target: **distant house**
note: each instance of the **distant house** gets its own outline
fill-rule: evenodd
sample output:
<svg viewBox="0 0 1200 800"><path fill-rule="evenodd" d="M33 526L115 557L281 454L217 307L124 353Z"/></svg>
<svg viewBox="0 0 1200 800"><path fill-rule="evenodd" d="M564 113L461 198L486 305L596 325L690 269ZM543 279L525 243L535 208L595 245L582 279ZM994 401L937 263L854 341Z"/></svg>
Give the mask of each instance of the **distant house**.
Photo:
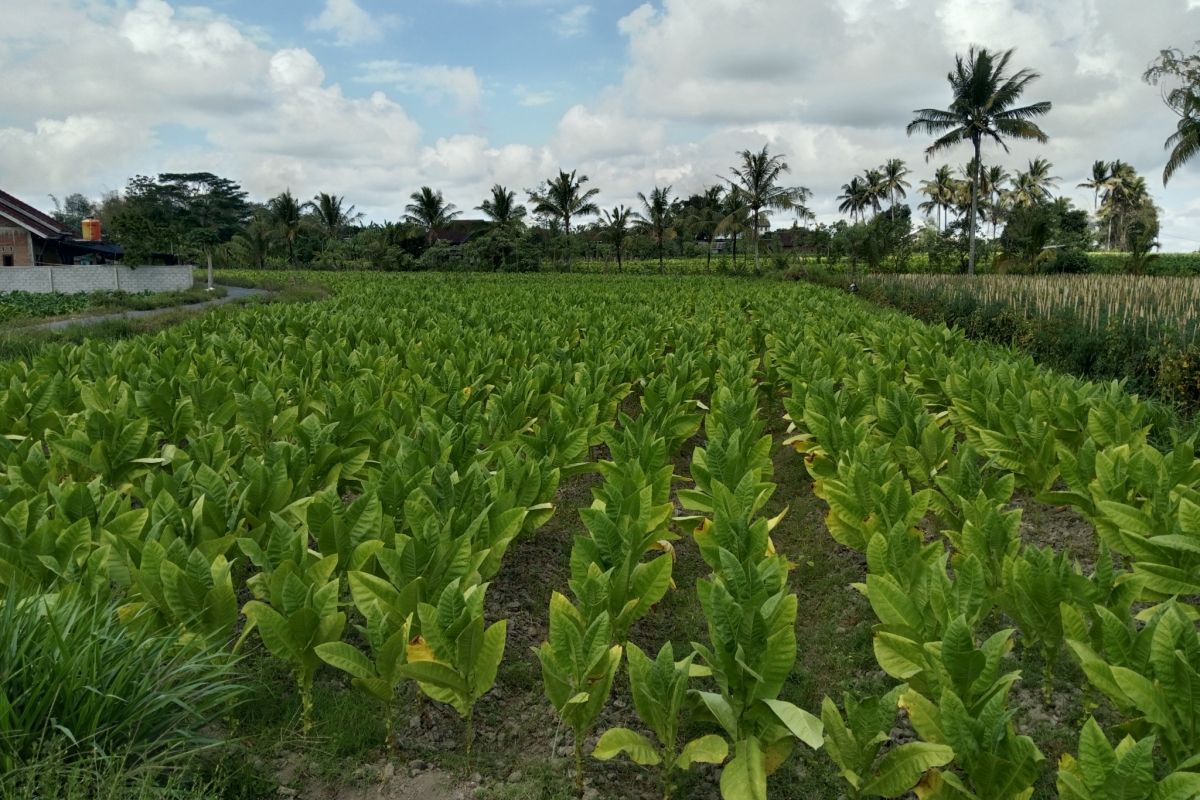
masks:
<svg viewBox="0 0 1200 800"><path fill-rule="evenodd" d="M55 219L0 189L0 267L113 263L120 260L124 251L118 244L82 240L80 231L69 231Z"/></svg>
<svg viewBox="0 0 1200 800"><path fill-rule="evenodd" d="M487 230L491 223L487 220L473 219L455 219L436 231L436 241L446 242L452 246L463 245L467 240L483 231Z"/></svg>

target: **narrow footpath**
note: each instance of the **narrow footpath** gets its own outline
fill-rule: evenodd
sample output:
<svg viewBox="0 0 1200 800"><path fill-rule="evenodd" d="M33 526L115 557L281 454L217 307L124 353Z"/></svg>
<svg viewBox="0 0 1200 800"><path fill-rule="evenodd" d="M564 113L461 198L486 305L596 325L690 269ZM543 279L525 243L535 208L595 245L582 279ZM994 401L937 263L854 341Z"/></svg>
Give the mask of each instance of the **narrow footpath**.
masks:
<svg viewBox="0 0 1200 800"><path fill-rule="evenodd" d="M202 302L153 309L133 310L89 316L76 317L22 326L20 330L58 330L77 325L91 325L110 320L133 319L153 316L178 311L195 311L227 304L248 297L269 295L269 291L262 289L227 286L221 286L228 292L224 297Z"/></svg>

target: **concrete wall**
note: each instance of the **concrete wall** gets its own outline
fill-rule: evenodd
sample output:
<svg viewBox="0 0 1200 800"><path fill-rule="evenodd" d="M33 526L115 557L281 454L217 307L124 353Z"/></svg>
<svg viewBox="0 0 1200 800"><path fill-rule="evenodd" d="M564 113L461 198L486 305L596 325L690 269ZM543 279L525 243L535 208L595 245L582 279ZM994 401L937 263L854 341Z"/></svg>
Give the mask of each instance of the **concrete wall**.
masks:
<svg viewBox="0 0 1200 800"><path fill-rule="evenodd" d="M118 290L132 293L178 291L189 289L193 284L192 266L188 265L168 266L143 266L134 268L114 265L48 266L0 268L0 292L21 291L43 293L75 293L105 290Z"/></svg>

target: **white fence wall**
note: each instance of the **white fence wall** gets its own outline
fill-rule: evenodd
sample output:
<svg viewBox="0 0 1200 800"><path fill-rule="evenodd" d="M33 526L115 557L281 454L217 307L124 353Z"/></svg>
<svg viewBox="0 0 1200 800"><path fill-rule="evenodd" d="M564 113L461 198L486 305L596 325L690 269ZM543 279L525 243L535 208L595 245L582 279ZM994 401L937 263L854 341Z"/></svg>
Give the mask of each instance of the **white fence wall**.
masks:
<svg viewBox="0 0 1200 800"><path fill-rule="evenodd" d="M81 265L77 266L0 267L0 292L22 291L40 293L76 293L109 290L123 291L132 293L178 291L189 289L193 284L193 267L188 265L131 267L115 265Z"/></svg>

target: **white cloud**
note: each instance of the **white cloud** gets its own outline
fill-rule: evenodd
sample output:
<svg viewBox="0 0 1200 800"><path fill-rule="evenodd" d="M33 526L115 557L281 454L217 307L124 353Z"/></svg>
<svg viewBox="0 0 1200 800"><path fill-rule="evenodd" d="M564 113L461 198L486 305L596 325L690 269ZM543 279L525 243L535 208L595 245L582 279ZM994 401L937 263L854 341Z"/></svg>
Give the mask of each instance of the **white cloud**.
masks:
<svg viewBox="0 0 1200 800"><path fill-rule="evenodd" d="M590 5L579 4L564 12L557 15L555 21L555 30L561 38L573 38L581 35L586 31L588 23L594 9Z"/></svg>
<svg viewBox="0 0 1200 800"><path fill-rule="evenodd" d="M554 93L546 90L534 90L523 84L519 84L514 87L513 92L518 99L518 104L523 107L537 107L546 105L554 101L555 97Z"/></svg>
<svg viewBox="0 0 1200 800"><path fill-rule="evenodd" d="M412 64L391 60L378 60L364 64L362 73L355 79L360 82L389 85L404 93L416 94L435 99L450 97L455 101L460 111L473 111L478 107L483 95L483 84L472 67Z"/></svg>
<svg viewBox="0 0 1200 800"><path fill-rule="evenodd" d="M346 46L381 40L385 29L399 24L399 18L394 16L373 16L357 4L356 0L325 0L325 4L320 14L307 22L307 27L310 31L332 34L337 45Z"/></svg>

